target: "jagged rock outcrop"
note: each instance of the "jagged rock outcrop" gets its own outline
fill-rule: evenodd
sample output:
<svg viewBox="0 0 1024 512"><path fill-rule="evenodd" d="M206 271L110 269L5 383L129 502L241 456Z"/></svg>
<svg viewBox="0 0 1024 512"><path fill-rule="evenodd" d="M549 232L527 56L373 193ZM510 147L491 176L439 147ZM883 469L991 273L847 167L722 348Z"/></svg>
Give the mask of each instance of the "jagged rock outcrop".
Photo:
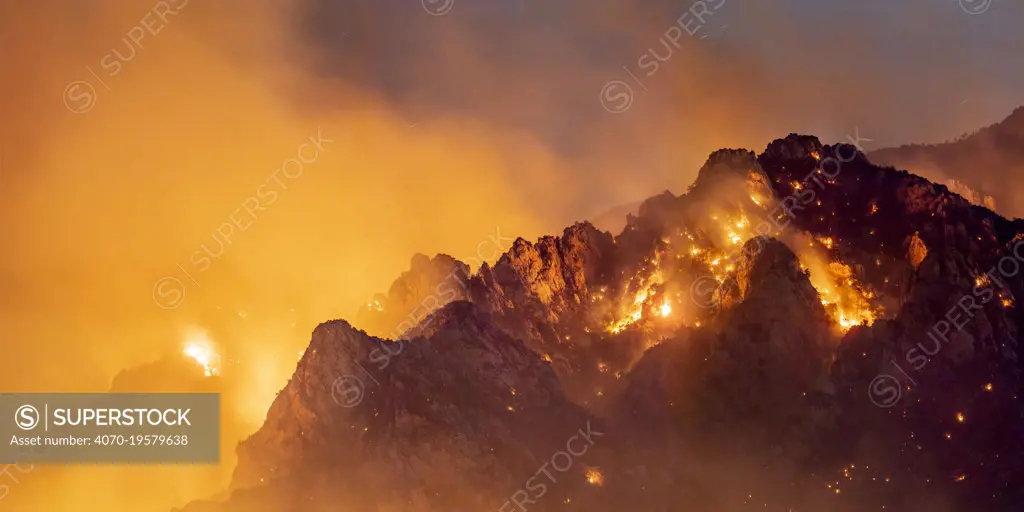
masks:
<svg viewBox="0 0 1024 512"><path fill-rule="evenodd" d="M601 263L615 249L611 234L599 231L590 224L581 223L566 229L561 237L543 237L534 244L518 238L510 250L491 267L484 265L480 272L480 280L474 283L473 300L486 304L493 313L507 313L515 310L528 311L537 315L530 319L556 324L566 321L565 313L577 313L589 305L591 290L606 281ZM561 343L560 337L545 340L553 344Z"/></svg>
<svg viewBox="0 0 1024 512"><path fill-rule="evenodd" d="M913 267L917 269L927 256L927 247L916 232L911 239L909 245L907 257Z"/></svg>
<svg viewBox="0 0 1024 512"><path fill-rule="evenodd" d="M754 239L746 243L743 260L739 264L734 290L736 306L725 313L721 321L723 327L708 366L721 371L738 361L741 369L764 380L750 382L749 392L778 393L783 390L806 391L812 388L825 373L833 338L821 299L790 249L780 242L768 239ZM722 383L738 382L740 376L726 372L718 378ZM749 405L760 407L773 407L772 401L765 399L748 400ZM718 356L730 361L716 362Z"/></svg>

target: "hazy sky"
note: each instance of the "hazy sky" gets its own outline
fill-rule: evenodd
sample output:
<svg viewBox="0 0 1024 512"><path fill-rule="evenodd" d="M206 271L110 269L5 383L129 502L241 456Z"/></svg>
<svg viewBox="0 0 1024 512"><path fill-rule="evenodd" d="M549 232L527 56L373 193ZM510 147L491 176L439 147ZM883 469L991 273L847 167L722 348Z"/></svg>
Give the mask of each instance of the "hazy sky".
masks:
<svg viewBox="0 0 1024 512"><path fill-rule="evenodd" d="M954 135L978 122L993 122L1023 102L1024 65L1019 51L1024 45L1024 5L1006 0L910 0L906 1L774 0L765 1L709 0L707 4L714 13L693 37L688 36L680 43L719 61L722 69L734 72L777 95L783 105L762 104L762 109L783 110L779 125L800 129L816 128L808 116L824 110L820 131L859 122L871 126L879 143L894 143ZM307 10L306 30L321 53L314 68L323 75L353 78L411 109L463 110L467 114L489 118L511 113L511 119L559 119L559 128L530 125L540 135L557 142L583 116L601 114L594 89L621 76L623 66L636 67L637 58L653 46L665 54L659 39L694 2L687 0L655 0L624 8L621 2L585 0L538 1L532 0L423 0L428 5L451 4L445 16L425 16L421 2L405 0L347 2L310 1ZM690 73L694 80L701 78L704 63L675 54L658 73L644 81L651 91L649 102L671 108L673 84L665 70ZM797 80L812 82L818 93L799 102L787 94ZM841 99L857 108L815 104L817 100ZM933 121L964 119L961 126ZM688 102L699 103L705 98L695 94ZM844 96L829 95L830 88L842 92ZM592 73L570 73L585 69Z"/></svg>
<svg viewBox="0 0 1024 512"><path fill-rule="evenodd" d="M1024 102L1023 5L1005 0L914 0L906 1L774 0L768 1L716 0L705 3L714 14L699 23L685 12L695 3L687 0L656 0L628 6L608 0L475 0L380 0L352 2L308 2L304 29L317 56L312 66L321 76L340 77L381 93L411 122L456 114L521 129L563 155L593 155L601 147L605 162L614 161L647 185L645 192L685 187L699 161L718 145L748 145L759 151L772 138L794 131L818 134L828 141L843 139L857 128L878 147L902 143L945 140L999 120ZM668 56L662 38L678 20L698 32L686 35L654 74L647 76L637 63L650 49ZM628 112L610 115L599 104L600 89L611 80L625 80L637 97ZM598 208L619 197L602 182L586 183L593 170L582 164L571 167L571 182L587 189L585 208ZM653 146L669 144L678 151L668 155ZM426 14L424 8L446 10L440 17Z"/></svg>

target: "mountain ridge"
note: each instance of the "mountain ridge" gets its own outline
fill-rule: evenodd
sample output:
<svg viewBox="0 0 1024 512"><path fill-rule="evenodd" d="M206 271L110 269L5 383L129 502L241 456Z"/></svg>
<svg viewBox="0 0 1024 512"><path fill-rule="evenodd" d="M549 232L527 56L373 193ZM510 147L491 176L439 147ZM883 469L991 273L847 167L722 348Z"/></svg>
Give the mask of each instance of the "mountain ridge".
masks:
<svg viewBox="0 0 1024 512"><path fill-rule="evenodd" d="M952 141L932 144L912 144L872 151L869 155L872 161L902 169L908 169L954 188L974 202L1014 218L1024 217L1024 199L1011 188L1003 186L1006 180L1024 177L1024 105L1015 109L1003 120L961 136Z"/></svg>
<svg viewBox="0 0 1024 512"><path fill-rule="evenodd" d="M985 502L998 511L1024 503L1021 492L1005 486L1024 471L1010 459L1021 450L1024 416L1018 402L1020 363L1016 356L1016 333L1022 321L1016 302L985 301L951 337L950 349L929 350L929 366L911 369L916 380L897 379L903 400L879 405L873 386L897 359L913 350L991 267L1014 256L1010 245L1024 237L1024 227L919 176L874 165L853 145L826 146L813 137L793 134L771 142L759 156L746 149L713 152L686 195L661 194L645 200L616 237L583 222L532 243L519 238L493 266L484 263L476 273L447 256L414 258L414 268L360 315L370 332L395 332L393 321L430 298L439 305L391 341L373 337L341 320L319 325L293 377L270 410L264 427L240 446L233 497L223 504L193 504L186 511L287 510L301 499L305 510L334 510L340 505L386 510L555 510L676 510L680 501L705 510L743 510L754 489L766 507L911 510L924 503L936 510L960 510L963 504ZM540 491L524 490L564 438L594 421L609 433ZM727 454L731 469L746 476L745 490L729 484L728 471L703 476L685 454ZM951 372L980 391L982 412L971 410L968 391L949 383ZM1024 291L1024 282L1016 273L1003 282L1009 296ZM858 467L873 466L871 481L840 477ZM455 274L458 282L443 305L438 286ZM941 436L958 423L966 438L953 443ZM921 455L901 450L909 436L920 440ZM963 463L957 454L969 449L975 460ZM338 382L356 385L338 394ZM972 422L957 421L967 409ZM377 349L390 355L374 360Z"/></svg>

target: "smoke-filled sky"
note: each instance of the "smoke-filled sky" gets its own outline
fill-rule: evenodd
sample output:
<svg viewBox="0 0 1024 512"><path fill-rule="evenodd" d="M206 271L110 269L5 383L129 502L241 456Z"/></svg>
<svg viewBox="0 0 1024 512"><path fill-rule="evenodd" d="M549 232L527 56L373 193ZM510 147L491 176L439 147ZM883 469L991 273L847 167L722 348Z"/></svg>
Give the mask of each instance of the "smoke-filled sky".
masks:
<svg viewBox="0 0 1024 512"><path fill-rule="evenodd" d="M1023 102L1024 5L1008 0L819 1L653 0L636 4L606 0L260 0L256 1L42 0L4 3L0 17L0 197L2 344L0 379L3 390L103 390L114 372L176 350L188 328L206 328L231 358L249 365L253 419L283 385L316 322L351 313L407 267L411 254L447 252L461 259L490 259L516 235L532 238L665 189L685 191L707 154L723 146L762 149L773 138L800 131L834 142L859 132L866 149L917 141L941 141L999 120ZM275 171L296 154L308 163Z"/></svg>
<svg viewBox="0 0 1024 512"><path fill-rule="evenodd" d="M770 140L793 132L814 133L829 143L859 133L866 149L917 141L941 141L999 120L1023 102L1024 5L1010 0L760 0L652 0L636 3L607 0L94 0L4 2L0 10L0 303L0 391L105 391L115 373L179 350L187 332L204 329L223 352L225 379L244 399L224 405L254 428L285 383L317 322L347 316L407 268L412 254L445 252L464 260L491 260L517 236L532 238L666 189L683 192L710 151L723 147L763 149ZM44 489L37 502L57 507ZM80 483L97 493L96 480Z"/></svg>

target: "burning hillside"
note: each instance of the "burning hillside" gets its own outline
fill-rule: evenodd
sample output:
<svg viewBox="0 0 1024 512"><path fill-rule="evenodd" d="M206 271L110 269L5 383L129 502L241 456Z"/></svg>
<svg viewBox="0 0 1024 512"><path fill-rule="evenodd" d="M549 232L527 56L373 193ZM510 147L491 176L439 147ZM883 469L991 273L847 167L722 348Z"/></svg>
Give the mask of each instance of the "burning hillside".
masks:
<svg viewBox="0 0 1024 512"><path fill-rule="evenodd" d="M1024 497L1011 483L1024 477L1017 456L1023 446L1015 334L1022 319L1012 298L1024 283L1017 275L988 271L1016 261L1013 244L1024 237L1024 228L916 176L874 166L853 145L825 146L813 137L794 135L772 142L762 154L724 149L711 155L686 195L663 194L646 200L617 237L583 223L532 243L519 238L494 264L472 269L447 256L413 258L412 269L364 308L359 320L375 337L337 320L318 327L290 382L273 404L263 428L241 446L230 500L193 504L187 511L251 511L370 509L379 510L674 510L683 501L700 510L943 510L983 504L989 511L1024 505ZM945 319L958 307L969 314L952 330ZM951 348L922 344L937 333ZM892 388L878 386L882 376L894 379Z"/></svg>

